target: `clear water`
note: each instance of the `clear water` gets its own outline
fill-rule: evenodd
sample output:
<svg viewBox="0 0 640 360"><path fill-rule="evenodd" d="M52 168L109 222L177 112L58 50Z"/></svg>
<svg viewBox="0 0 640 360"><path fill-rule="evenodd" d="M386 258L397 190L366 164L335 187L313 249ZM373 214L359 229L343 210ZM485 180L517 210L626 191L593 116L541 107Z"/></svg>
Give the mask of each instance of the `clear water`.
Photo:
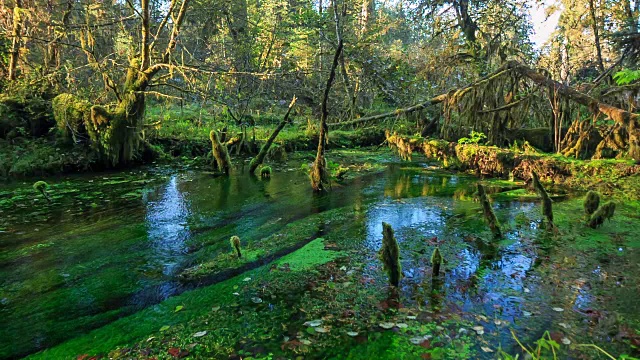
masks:
<svg viewBox="0 0 640 360"><path fill-rule="evenodd" d="M491 325L497 320L519 327L531 326L533 336L551 327L562 317L568 322L579 324L582 318L567 311L561 314L549 310L555 306L566 308L593 306L594 296L584 285L573 290L557 288L537 266L550 253L551 249L540 236L537 222L532 220L514 227L499 246L488 246L478 238L488 236L478 206L471 198L477 179L431 171L424 168L391 164L384 173L360 178L347 186L336 185L328 194L318 196L311 193L306 174L294 170L276 173L267 181L245 175L215 178L198 172L152 169L151 173L112 174L51 180L54 203L48 206L25 183L0 189L5 199L18 194L18 201L3 210L0 237L0 359L19 357L72 338L187 290L176 276L183 270L227 250L230 235L242 234L243 239L262 238L274 233L290 222L320 212L349 205L365 214L365 222L352 224L363 229L365 238L356 240L373 265L377 262L375 254L380 245L382 221L390 223L395 229L403 251L403 266L406 275L402 290L410 301L443 311L473 314L487 322L489 330L503 331L505 342L511 335L506 329ZM446 241L447 256L455 258L446 274L439 297L421 291L430 255L414 251L422 241ZM513 225L519 213L528 219L537 219L539 210L535 203L506 202L496 204L498 217L504 223ZM535 319L524 318L525 313L538 314ZM595 265L588 263L583 268L593 269Z"/></svg>

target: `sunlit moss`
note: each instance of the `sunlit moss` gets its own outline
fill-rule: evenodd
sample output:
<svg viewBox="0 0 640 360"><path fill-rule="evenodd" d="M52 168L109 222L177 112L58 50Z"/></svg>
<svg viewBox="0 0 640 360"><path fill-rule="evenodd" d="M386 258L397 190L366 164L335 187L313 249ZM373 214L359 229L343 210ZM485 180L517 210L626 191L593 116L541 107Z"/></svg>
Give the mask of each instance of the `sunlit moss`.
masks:
<svg viewBox="0 0 640 360"><path fill-rule="evenodd" d="M237 236L233 236L230 238L230 242L231 246L234 250L239 258L243 257L242 256L241 251L241 245L240 238Z"/></svg>
<svg viewBox="0 0 640 360"><path fill-rule="evenodd" d="M36 191L41 193L49 203L51 203L51 199L48 194L46 190L47 190L49 186L46 182L42 181L37 181L37 182L33 184L33 187Z"/></svg>
<svg viewBox="0 0 640 360"><path fill-rule="evenodd" d="M382 247L379 253L379 256L388 275L389 279L389 283L393 286L397 287L402 276L401 265L399 259L399 247L392 228L389 224L383 222L383 234Z"/></svg>
<svg viewBox="0 0 640 360"><path fill-rule="evenodd" d="M261 177L265 178L269 178L271 177L272 169L270 166L266 165L261 167L260 172Z"/></svg>
<svg viewBox="0 0 640 360"><path fill-rule="evenodd" d="M231 165L231 161L226 146L220 142L217 132L215 130L211 130L210 135L210 139L212 146L212 153L216 161L217 166L219 171L223 171L227 175L229 175Z"/></svg>

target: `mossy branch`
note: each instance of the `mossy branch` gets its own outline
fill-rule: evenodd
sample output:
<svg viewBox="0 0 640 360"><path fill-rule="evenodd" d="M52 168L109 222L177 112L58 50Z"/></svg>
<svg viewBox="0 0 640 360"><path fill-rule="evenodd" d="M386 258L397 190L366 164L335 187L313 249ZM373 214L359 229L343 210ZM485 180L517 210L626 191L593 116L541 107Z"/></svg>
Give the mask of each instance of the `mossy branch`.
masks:
<svg viewBox="0 0 640 360"><path fill-rule="evenodd" d="M478 182L477 186L479 198L482 206L484 216L487 221L490 228L495 238L502 238L502 232L499 223L495 214L487 197L486 192L483 186Z"/></svg>
<svg viewBox="0 0 640 360"><path fill-rule="evenodd" d="M538 175L535 171L531 171L531 175L534 188L540 197L542 198L543 204L542 212L547 220L547 228L552 229L555 227L553 217L552 205L552 201L547 192L540 182Z"/></svg>
<svg viewBox="0 0 640 360"><path fill-rule="evenodd" d="M279 133L286 125L289 121L289 117L290 113L296 102L297 98L294 96L283 119L278 126L273 132L267 141L263 146L255 158L251 160L249 172L253 174L260 164L261 165L265 158L268 153L269 149Z"/></svg>

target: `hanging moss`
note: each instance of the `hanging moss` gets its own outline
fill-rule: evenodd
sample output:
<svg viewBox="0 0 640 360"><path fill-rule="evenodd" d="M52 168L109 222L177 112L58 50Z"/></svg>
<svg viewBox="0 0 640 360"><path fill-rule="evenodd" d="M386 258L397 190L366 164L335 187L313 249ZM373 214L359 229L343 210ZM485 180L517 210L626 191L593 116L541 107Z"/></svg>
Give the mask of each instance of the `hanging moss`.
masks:
<svg viewBox="0 0 640 360"><path fill-rule="evenodd" d="M443 257L440 252L439 248L436 247L433 252L431 257L432 269L432 273L434 277L435 277L439 276L440 272L441 265L444 261Z"/></svg>
<svg viewBox="0 0 640 360"><path fill-rule="evenodd" d="M33 184L34 191L35 190L40 193L44 196L48 203L52 202L46 190L47 190L49 186L46 182L42 181L38 181Z"/></svg>
<svg viewBox="0 0 640 360"><path fill-rule="evenodd" d="M229 175L231 165L231 161L227 150L225 145L220 142L218 136L217 132L215 130L211 130L210 134L210 138L212 145L212 153L216 161L217 167L220 171L222 171L227 175Z"/></svg>
<svg viewBox="0 0 640 360"><path fill-rule="evenodd" d="M477 186L479 198L483 209L484 216L487 221L490 228L494 236L494 237L498 238L502 237L502 232L498 221L496 216L486 195L484 187L478 182Z"/></svg>
<svg viewBox="0 0 640 360"><path fill-rule="evenodd" d="M236 253L239 259L240 258L242 257L241 250L240 238L237 236L232 236L230 239L230 243L232 248Z"/></svg>
<svg viewBox="0 0 640 360"><path fill-rule="evenodd" d="M399 259L399 247L392 228L388 223L382 222L383 230L383 235L382 246L379 253L380 260L382 261L384 268L388 275L390 285L397 287L399 286L399 282L402 276L401 265Z"/></svg>
<svg viewBox="0 0 640 360"><path fill-rule="evenodd" d="M272 171L271 167L269 166L262 166L260 172L261 177L266 178L270 178Z"/></svg>
<svg viewBox="0 0 640 360"><path fill-rule="evenodd" d="M64 93L55 97L52 101L52 107L55 121L60 132L66 139L71 139L75 142L79 142L81 137L87 134L86 124L88 123L91 106L89 102L82 100L71 94Z"/></svg>
<svg viewBox="0 0 640 360"><path fill-rule="evenodd" d="M584 202L584 210L586 215L590 217L598 208L600 203L600 194L594 191L589 191L586 196Z"/></svg>
<svg viewBox="0 0 640 360"><path fill-rule="evenodd" d="M610 201L601 206L591 217L587 225L592 228L598 228L603 224L605 220L610 219L614 216L616 205L614 202Z"/></svg>
<svg viewBox="0 0 640 360"><path fill-rule="evenodd" d="M531 171L531 174L533 185L536 191L542 199L543 203L543 207L542 211L543 215L548 220L546 225L548 229L554 228L553 214L552 207L552 201L544 188L540 182L538 175L535 171Z"/></svg>

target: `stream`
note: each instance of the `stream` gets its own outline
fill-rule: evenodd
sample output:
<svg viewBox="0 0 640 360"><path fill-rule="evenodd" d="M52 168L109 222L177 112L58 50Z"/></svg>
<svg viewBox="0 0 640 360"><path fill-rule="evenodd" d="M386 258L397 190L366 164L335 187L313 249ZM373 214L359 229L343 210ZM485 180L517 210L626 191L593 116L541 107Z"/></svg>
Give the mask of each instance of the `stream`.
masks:
<svg viewBox="0 0 640 360"><path fill-rule="evenodd" d="M539 203L523 201L503 201L493 204L500 221L511 226L504 240L494 247L480 241L487 234L477 202L473 200L477 178L431 170L426 164L391 164L381 173L359 177L347 185L336 184L329 193L317 197L311 194L307 175L297 168L274 172L270 181L244 175L216 178L200 172L159 167L129 171L48 179L52 201L50 205L26 183L0 185L0 359L18 358L61 343L201 285L182 283L177 276L184 270L229 250L229 237L238 234L249 241L272 235L289 223L317 213L349 206L364 213L364 222L354 222L353 227L362 227L364 238L355 240L367 260L374 264L381 241L382 221L392 224L400 243L404 274L402 292L408 302L434 307L444 312L476 315L506 346L513 343L510 332L502 324L528 332L533 338L554 327L580 339L607 342L608 327L596 333L584 310L596 308L638 321L637 288L628 280L640 274L638 266L626 266L623 278L596 284L607 264L595 257L576 257L571 247L557 244L541 235ZM420 251L421 241L444 241L445 252L450 255L440 297L421 291L430 255ZM567 288L551 280L553 267L544 265L550 258L577 262L576 266L563 268ZM627 264L638 258L637 250L620 246L617 261ZM363 269L365 275L381 278L382 274L372 266Z"/></svg>

